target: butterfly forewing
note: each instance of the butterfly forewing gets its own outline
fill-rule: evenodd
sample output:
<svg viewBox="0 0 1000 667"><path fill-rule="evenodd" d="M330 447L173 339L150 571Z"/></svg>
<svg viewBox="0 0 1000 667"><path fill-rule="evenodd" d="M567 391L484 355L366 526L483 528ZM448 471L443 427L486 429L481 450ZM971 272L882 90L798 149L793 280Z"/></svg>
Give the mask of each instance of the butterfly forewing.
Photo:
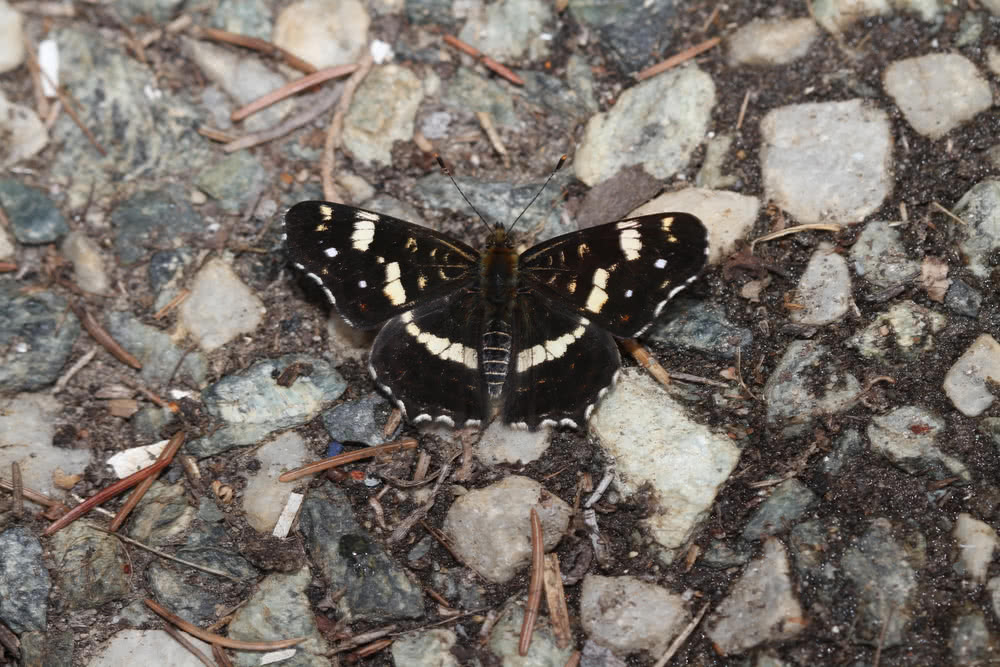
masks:
<svg viewBox="0 0 1000 667"><path fill-rule="evenodd" d="M295 264L317 283L347 321L355 326L367 328L376 326L416 305L452 292L475 278L479 253L470 247L433 230L384 215L336 203L317 201L306 201L294 205L285 216L286 247Z"/></svg>
<svg viewBox="0 0 1000 667"><path fill-rule="evenodd" d="M618 337L631 337L642 333L660 313L668 300L696 277L706 262L708 247L707 231L699 219L686 213L660 213L633 218L589 228L550 239L526 251L520 256L519 272L525 286L541 295L554 307L574 311Z"/></svg>

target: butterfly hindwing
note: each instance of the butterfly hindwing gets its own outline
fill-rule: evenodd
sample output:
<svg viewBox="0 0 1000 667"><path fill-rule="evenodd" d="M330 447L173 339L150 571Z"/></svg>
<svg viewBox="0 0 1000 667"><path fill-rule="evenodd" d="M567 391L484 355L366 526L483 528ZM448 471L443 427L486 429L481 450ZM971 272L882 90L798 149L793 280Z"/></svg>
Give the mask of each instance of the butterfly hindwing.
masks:
<svg viewBox="0 0 1000 667"><path fill-rule="evenodd" d="M433 230L388 216L341 204L317 201L305 201L295 205L285 214L286 247L297 266L319 285L344 318L352 325L365 328L374 327L394 316L412 309L416 305L456 290L475 276L479 253L470 247Z"/></svg>
<svg viewBox="0 0 1000 667"><path fill-rule="evenodd" d="M706 262L708 247L707 230L697 217L683 213L658 213L588 228L550 239L521 254L519 267L521 279L550 302L574 309L581 315L618 337L631 337L641 334L661 312L667 301L696 277Z"/></svg>
<svg viewBox="0 0 1000 667"><path fill-rule="evenodd" d="M479 366L479 348L482 336L482 312L475 293L462 290L447 296L438 298L394 317L381 329L374 342L370 357L370 372L375 381L401 407L408 418L415 423L434 421L461 426L469 420L478 421L483 418L487 403Z"/></svg>
<svg viewBox="0 0 1000 667"><path fill-rule="evenodd" d="M552 306L530 292L526 291L519 295L514 315L514 344L502 412L505 422L534 429L543 424L579 427L586 423L594 406L614 382L620 363L617 343L611 335L581 315Z"/></svg>

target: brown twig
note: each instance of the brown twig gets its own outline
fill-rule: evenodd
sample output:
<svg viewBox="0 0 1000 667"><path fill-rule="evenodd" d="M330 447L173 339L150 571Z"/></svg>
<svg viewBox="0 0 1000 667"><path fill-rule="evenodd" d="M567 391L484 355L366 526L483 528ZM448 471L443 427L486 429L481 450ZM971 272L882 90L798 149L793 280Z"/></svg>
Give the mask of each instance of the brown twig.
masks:
<svg viewBox="0 0 1000 667"><path fill-rule="evenodd" d="M43 533L44 536L50 536L90 510L125 490L134 486L148 477L154 476L167 467L184 441L185 433L181 430L171 438L156 462L148 467L133 474L106 488L72 509L48 526Z"/></svg>
<svg viewBox="0 0 1000 667"><path fill-rule="evenodd" d="M107 152L100 144L92 133L83 123L74 107L75 100L59 86L56 82L52 81L46 72L39 67L38 62L30 43L25 38L24 43L26 56L33 66L38 68L40 73L52 86L67 112L84 134L89 141L102 156L107 156Z"/></svg>
<svg viewBox="0 0 1000 667"><path fill-rule="evenodd" d="M232 112L230 118L233 123L238 122L255 113L286 98L331 79L351 74L358 69L358 64L350 64L325 68L290 82L268 93L239 109Z"/></svg>
<svg viewBox="0 0 1000 667"><path fill-rule="evenodd" d="M487 68L506 79L512 83L523 86L525 82L521 78L510 69L484 54L474 47L452 35L444 35L442 39L447 44L479 60Z"/></svg>
<svg viewBox="0 0 1000 667"><path fill-rule="evenodd" d="M153 319L157 320L161 319L169 312L190 296L191 292L189 289L181 289L172 299L153 315Z"/></svg>
<svg viewBox="0 0 1000 667"><path fill-rule="evenodd" d="M390 625L380 628L356 635L342 642L329 651L327 655L332 655L353 649L360 646L382 638L391 633L396 631L398 625Z"/></svg>
<svg viewBox="0 0 1000 667"><path fill-rule="evenodd" d="M383 639L371 643L366 646L359 649L350 656L348 658L355 656L359 659L367 657L376 653L391 645L395 641L392 639Z"/></svg>
<svg viewBox="0 0 1000 667"><path fill-rule="evenodd" d="M183 636L180 631L170 625L166 625L163 629L176 641L183 647L195 656L200 662L208 667L217 667L207 656Z"/></svg>
<svg viewBox="0 0 1000 667"><path fill-rule="evenodd" d="M518 648L519 656L526 656L529 648L542 597L542 586L544 562L544 543L540 518L535 508L531 508L530 513L532 553L532 563L528 597L525 609Z"/></svg>
<svg viewBox="0 0 1000 667"><path fill-rule="evenodd" d="M62 509L68 509L65 504L60 501L51 498L39 492L22 485L21 490L21 495L25 498L33 502L44 505L51 508ZM14 492L14 487L13 482L0 477L0 488Z"/></svg>
<svg viewBox="0 0 1000 667"><path fill-rule="evenodd" d="M218 667L233 667L233 663L220 645L216 644L212 644L212 649L213 657L216 661Z"/></svg>
<svg viewBox="0 0 1000 667"><path fill-rule="evenodd" d="M18 268L17 264L13 262L0 261L0 273L4 273L16 271Z"/></svg>
<svg viewBox="0 0 1000 667"><path fill-rule="evenodd" d="M632 357L654 378L663 385L668 386L671 382L671 376L666 370L650 353L647 348L631 338L621 340L621 344Z"/></svg>
<svg viewBox="0 0 1000 667"><path fill-rule="evenodd" d="M109 528L110 532L116 532L121 526L135 507L152 485L155 479L152 475L140 482L126 500L111 522Z"/></svg>
<svg viewBox="0 0 1000 667"><path fill-rule="evenodd" d="M282 137L304 125L312 122L326 112L335 105L342 95L343 87L338 85L328 91L317 96L305 111L292 117L273 127L265 130L238 138L230 139L223 148L224 152L228 153L262 144Z"/></svg>
<svg viewBox="0 0 1000 667"><path fill-rule="evenodd" d="M827 231L835 233L839 233L843 230L843 226L836 223L808 223L790 227L763 235L754 239L751 243L751 254L757 243L769 241L789 235L809 231Z"/></svg>
<svg viewBox="0 0 1000 667"><path fill-rule="evenodd" d="M282 57L288 65L307 74L311 74L317 71L316 67L286 50L268 41L257 38L208 27L199 26L192 31L195 36L244 47L270 55Z"/></svg>
<svg viewBox="0 0 1000 667"><path fill-rule="evenodd" d="M323 153L321 157L321 181L323 188L324 196L327 201L341 202L342 199L333 183L333 175L336 158L336 151L340 144L344 119L358 87L373 67L374 60L370 50L366 50L358 68L345 83L344 89L337 106L325 137Z"/></svg>
<svg viewBox="0 0 1000 667"><path fill-rule="evenodd" d="M571 641L571 632L569 614L562 582L558 556L554 553L545 555L542 575L546 599L547 608L558 648L567 648Z"/></svg>
<svg viewBox="0 0 1000 667"><path fill-rule="evenodd" d="M571 654L564 667L578 667L581 661L582 657L581 651L577 650Z"/></svg>
<svg viewBox="0 0 1000 667"><path fill-rule="evenodd" d="M282 474L278 479L282 482L291 482L311 474L356 461L416 448L418 443L416 439L410 437L381 445L344 453L318 461Z"/></svg>
<svg viewBox="0 0 1000 667"><path fill-rule="evenodd" d="M292 647L304 641L307 637L303 637L267 642L252 642L237 640L207 632L188 622L172 613L151 599L145 598L144 603L154 612L183 631L206 642L237 650L258 651L266 651L277 650Z"/></svg>
<svg viewBox="0 0 1000 667"><path fill-rule="evenodd" d="M111 336L81 304L71 303L70 307L76 315L87 332L99 343L120 361L137 370L142 370L142 363L119 344Z"/></svg>
<svg viewBox="0 0 1000 667"><path fill-rule="evenodd" d="M695 57L721 43L721 37L713 37L672 56L657 64L643 70L635 75L636 80L641 81L652 77Z"/></svg>
<svg viewBox="0 0 1000 667"><path fill-rule="evenodd" d="M214 141L222 143L229 144L239 140L239 138L228 132L210 126L202 125L197 128L197 132L203 136Z"/></svg>

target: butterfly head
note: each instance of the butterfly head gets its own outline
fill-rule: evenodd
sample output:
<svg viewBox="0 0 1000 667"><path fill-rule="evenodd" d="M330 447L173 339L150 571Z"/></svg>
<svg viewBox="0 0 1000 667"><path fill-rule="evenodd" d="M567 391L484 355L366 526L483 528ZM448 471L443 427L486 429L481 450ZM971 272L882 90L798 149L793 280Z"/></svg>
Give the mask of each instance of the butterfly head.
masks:
<svg viewBox="0 0 1000 667"><path fill-rule="evenodd" d="M490 235L487 240L487 248L513 248L512 237L507 229L501 224L497 222L492 229Z"/></svg>

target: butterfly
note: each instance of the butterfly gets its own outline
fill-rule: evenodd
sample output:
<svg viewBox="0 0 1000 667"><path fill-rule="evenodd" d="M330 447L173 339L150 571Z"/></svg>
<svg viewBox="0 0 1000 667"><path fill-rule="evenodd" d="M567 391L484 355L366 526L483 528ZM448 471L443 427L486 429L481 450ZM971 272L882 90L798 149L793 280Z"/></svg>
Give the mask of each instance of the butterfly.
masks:
<svg viewBox="0 0 1000 667"><path fill-rule="evenodd" d="M639 336L659 317L668 301L697 277L706 262L709 245L707 229L697 217L686 213L656 213L591 227L550 239L518 254L509 225L494 224L480 250L434 230L379 213L333 202L305 201L293 205L284 216L286 250L292 263L314 281L349 324L366 329L381 327L371 349L368 368L373 379L412 423L435 422L451 425L483 425L498 417L515 427L563 426L580 428L615 381L621 364L616 339Z"/></svg>

